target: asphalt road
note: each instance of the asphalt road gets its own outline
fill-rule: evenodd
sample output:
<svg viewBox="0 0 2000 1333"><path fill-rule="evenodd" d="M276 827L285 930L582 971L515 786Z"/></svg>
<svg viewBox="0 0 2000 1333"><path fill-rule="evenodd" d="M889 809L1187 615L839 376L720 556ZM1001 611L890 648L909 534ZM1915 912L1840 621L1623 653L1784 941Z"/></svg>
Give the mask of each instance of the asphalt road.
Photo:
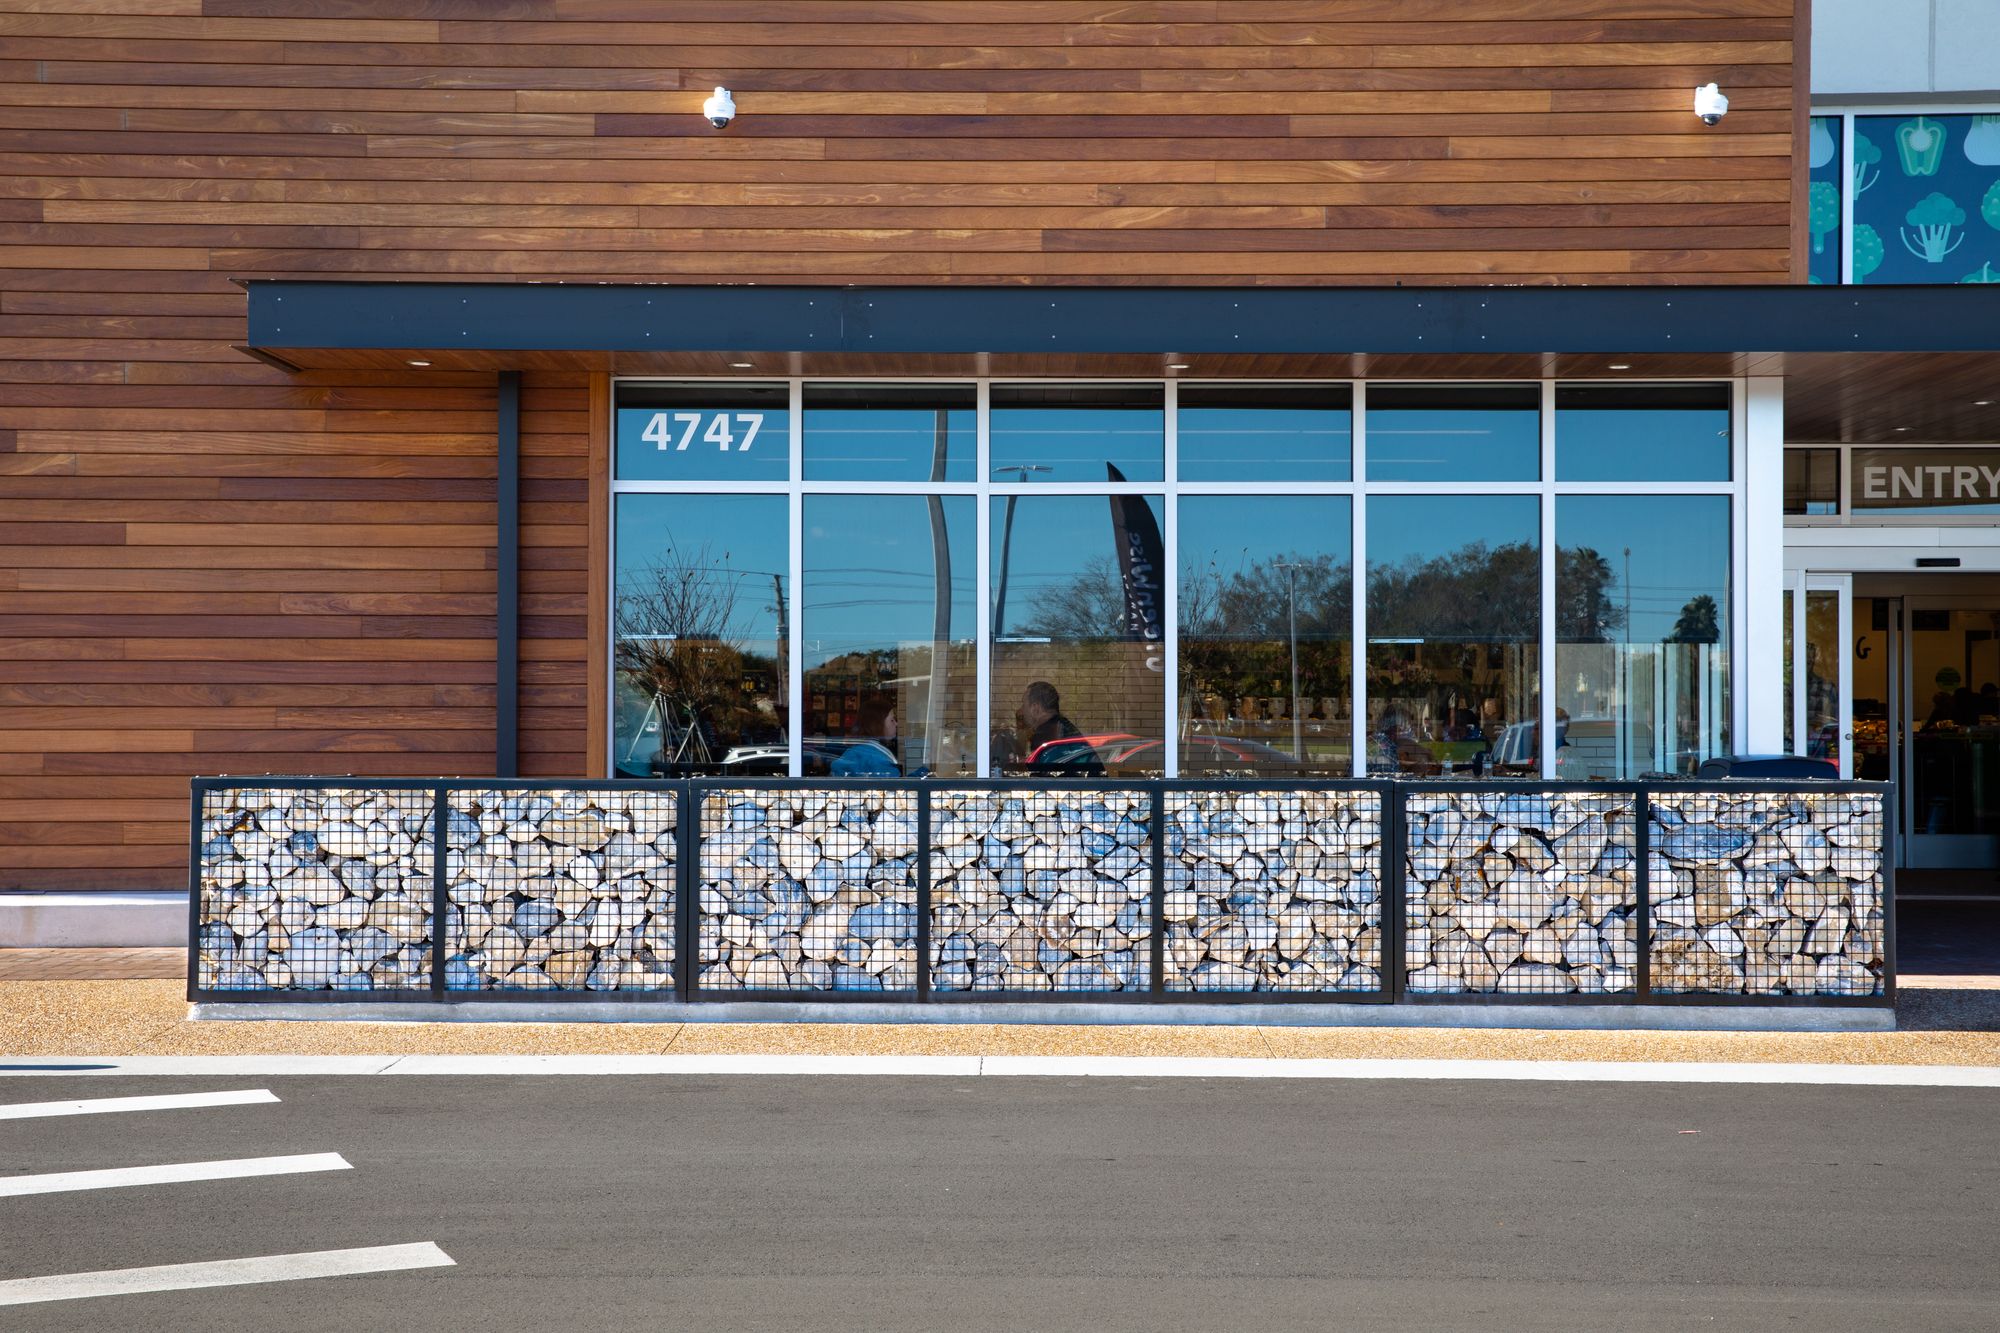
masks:
<svg viewBox="0 0 2000 1333"><path fill-rule="evenodd" d="M337 1151L355 1170L0 1198L0 1278L434 1240L456 1267L23 1306L0 1310L4 1329L386 1330L391 1329L1663 1329L1991 1329L2000 1324L2000 1092L1972 1089L1610 1084L895 1077L482 1077L0 1079L0 1103L268 1087L281 1103L0 1122L0 1184L9 1175Z"/></svg>

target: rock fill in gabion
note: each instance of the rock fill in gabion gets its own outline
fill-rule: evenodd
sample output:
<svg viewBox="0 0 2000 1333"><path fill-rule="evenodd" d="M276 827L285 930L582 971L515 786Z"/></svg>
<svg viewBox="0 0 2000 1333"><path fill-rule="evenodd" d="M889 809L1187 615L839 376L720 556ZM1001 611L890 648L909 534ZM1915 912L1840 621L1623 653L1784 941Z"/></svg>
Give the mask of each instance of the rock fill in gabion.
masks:
<svg viewBox="0 0 2000 1333"><path fill-rule="evenodd" d="M1875 793L1735 793L1666 791L1652 796L1650 882L1652 912L1651 983L1656 991L1791 995L1865 996L1882 994L1884 967L1883 809Z"/></svg>
<svg viewBox="0 0 2000 1333"><path fill-rule="evenodd" d="M820 991L910 991L916 986L918 799L913 791L840 788L826 790L728 789L704 793L701 822L699 987L711 990Z"/></svg>
<svg viewBox="0 0 2000 1333"><path fill-rule="evenodd" d="M1048 788L967 791L937 790L931 797L932 990L939 992L996 991L1143 991L1150 988L1152 798L1149 792Z"/></svg>
<svg viewBox="0 0 2000 1333"><path fill-rule="evenodd" d="M1251 790L1178 793L1167 795L1164 875L1165 985L1174 991L1374 991L1380 989L1382 795L1377 791Z"/></svg>
<svg viewBox="0 0 2000 1333"><path fill-rule="evenodd" d="M675 791L550 789L542 791L452 791L446 831L449 916L445 981L449 990L659 990L674 985L678 795Z"/></svg>
<svg viewBox="0 0 2000 1333"><path fill-rule="evenodd" d="M1522 793L1413 791L1406 804L1406 985L1411 992L1484 992L1540 994L1628 992L1635 988L1636 844L1633 795L1620 793Z"/></svg>
<svg viewBox="0 0 2000 1333"><path fill-rule="evenodd" d="M374 991L428 988L430 981L432 901L432 797L429 791L251 788L205 792L200 835L201 914L195 938L195 982L206 990Z"/></svg>

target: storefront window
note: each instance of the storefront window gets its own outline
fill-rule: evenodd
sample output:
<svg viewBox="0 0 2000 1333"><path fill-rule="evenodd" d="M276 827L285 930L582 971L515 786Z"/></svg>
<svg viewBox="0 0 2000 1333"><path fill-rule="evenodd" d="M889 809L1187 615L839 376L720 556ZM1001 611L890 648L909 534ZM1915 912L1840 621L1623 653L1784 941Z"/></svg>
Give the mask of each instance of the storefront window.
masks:
<svg viewBox="0 0 2000 1333"><path fill-rule="evenodd" d="M1813 589L1805 594L1806 754L1840 763L1842 744L1839 721L1839 678L1843 657L1839 620L1840 593Z"/></svg>
<svg viewBox="0 0 2000 1333"><path fill-rule="evenodd" d="M1178 392L1177 437L1178 476L1181 481L1259 482L1278 481L1348 481L1352 475L1351 390L1345 385L1185 385Z"/></svg>
<svg viewBox="0 0 2000 1333"><path fill-rule="evenodd" d="M1835 449L1788 449L1784 452L1784 511L1785 515L1822 516L1838 514L1839 509L1839 451Z"/></svg>
<svg viewBox="0 0 2000 1333"><path fill-rule="evenodd" d="M1419 776L1536 773L1539 625L1539 500L1532 496L1375 496L1367 501L1367 635L1368 772Z"/></svg>
<svg viewBox="0 0 2000 1333"><path fill-rule="evenodd" d="M1560 481L1609 482L1636 481L1728 481L1731 473L1731 431L1730 392L1726 385L1559 386L1556 391L1556 478Z"/></svg>
<svg viewBox="0 0 2000 1333"><path fill-rule="evenodd" d="M976 479L976 390L970 385L807 385L803 389L803 462L807 481L969 482Z"/></svg>
<svg viewBox="0 0 2000 1333"><path fill-rule="evenodd" d="M790 475L790 426L788 388L782 384L703 384L649 386L622 391L616 415L616 476L622 480L766 482L787 480Z"/></svg>
<svg viewBox="0 0 2000 1333"><path fill-rule="evenodd" d="M1816 116L1811 118L1808 159L1809 172L1808 229L1810 238L1809 283L1835 286L1840 282L1843 193L1841 186L1843 119L1837 116Z"/></svg>
<svg viewBox="0 0 2000 1333"><path fill-rule="evenodd" d="M1158 385L1029 385L993 385L990 424L991 479L1002 482L1021 481L1102 483L1109 481L1156 482L1164 479L1164 389Z"/></svg>
<svg viewBox="0 0 2000 1333"><path fill-rule="evenodd" d="M1165 656L1161 503L1157 497L1017 495L991 500L993 603L991 690L992 762L997 773L1037 776L1157 776L1164 773Z"/></svg>
<svg viewBox="0 0 2000 1333"><path fill-rule="evenodd" d="M970 496L808 496L804 503L803 586L803 770L806 775L886 776L929 773L967 777L976 774L976 501Z"/></svg>
<svg viewBox="0 0 2000 1333"><path fill-rule="evenodd" d="M1540 477L1540 389L1536 385L1451 386L1372 384L1367 389L1366 440L1366 475L1370 481L1534 481Z"/></svg>
<svg viewBox="0 0 2000 1333"><path fill-rule="evenodd" d="M615 682L613 756L618 775L642 778L717 774L786 773L788 503L783 496L626 494L618 497L613 620Z"/></svg>
<svg viewBox="0 0 2000 1333"><path fill-rule="evenodd" d="M1728 662L1729 651L1730 501L1724 496L1565 496L1556 501L1557 550L1555 703L1558 740L1556 775L1564 779L1633 778L1649 772L1692 774L1702 758L1727 751L1729 731Z"/></svg>
<svg viewBox="0 0 2000 1333"><path fill-rule="evenodd" d="M1179 760L1181 773L1192 776L1346 776L1352 773L1351 695L1352 573L1349 499L1336 497L1190 496L1179 501Z"/></svg>

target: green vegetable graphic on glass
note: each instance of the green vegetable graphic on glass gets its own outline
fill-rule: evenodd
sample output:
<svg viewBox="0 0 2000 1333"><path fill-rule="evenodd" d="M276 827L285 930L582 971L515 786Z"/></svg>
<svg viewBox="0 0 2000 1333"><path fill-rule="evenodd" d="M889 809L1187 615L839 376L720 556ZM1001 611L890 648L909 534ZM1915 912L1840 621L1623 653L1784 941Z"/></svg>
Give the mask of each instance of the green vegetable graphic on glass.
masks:
<svg viewBox="0 0 2000 1333"><path fill-rule="evenodd" d="M1879 235L1872 225L1861 223L1853 227L1851 268L1853 281L1859 283L1882 266L1885 256L1885 250Z"/></svg>
<svg viewBox="0 0 2000 1333"><path fill-rule="evenodd" d="M1929 263L1939 263L1962 244L1965 238L1962 234L1953 238L1953 229L1964 225L1966 218L1964 210L1942 193L1934 192L1908 210L1904 218L1909 227L1898 230L1906 250ZM1909 228L1915 228L1917 241L1913 245Z"/></svg>
<svg viewBox="0 0 2000 1333"><path fill-rule="evenodd" d="M1810 185L1808 223L1812 241L1812 249L1815 254L1824 253L1826 236L1839 229L1841 219L1839 190L1831 182L1819 181Z"/></svg>
<svg viewBox="0 0 2000 1333"><path fill-rule="evenodd" d="M1959 280L1961 284L1987 284L2000 283L2000 273L1994 270L1992 262L1988 261L1982 265L1980 269L1966 276Z"/></svg>
<svg viewBox="0 0 2000 1333"><path fill-rule="evenodd" d="M1996 180L1983 197L1980 210L1982 218L1993 228L2000 229L2000 180Z"/></svg>
<svg viewBox="0 0 2000 1333"><path fill-rule="evenodd" d="M1858 197L1879 180L1882 151L1868 136L1857 131L1854 137L1853 160L1853 193Z"/></svg>
<svg viewBox="0 0 2000 1333"><path fill-rule="evenodd" d="M1972 125L1963 143L1963 150L1967 159L1976 165L1989 166L2000 165L2000 115L1982 114L1973 116Z"/></svg>
<svg viewBox="0 0 2000 1333"><path fill-rule="evenodd" d="M1922 116L1899 124L1895 133L1897 148L1904 175L1911 177L1935 175L1941 165L1945 144L1945 129L1936 122Z"/></svg>

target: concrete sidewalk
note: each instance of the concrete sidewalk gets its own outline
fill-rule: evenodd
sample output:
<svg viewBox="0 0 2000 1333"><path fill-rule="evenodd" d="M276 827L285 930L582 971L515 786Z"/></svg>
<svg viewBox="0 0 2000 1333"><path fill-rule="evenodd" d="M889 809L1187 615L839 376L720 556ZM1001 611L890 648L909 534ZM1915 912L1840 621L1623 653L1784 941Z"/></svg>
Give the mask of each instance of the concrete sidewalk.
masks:
<svg viewBox="0 0 2000 1333"><path fill-rule="evenodd" d="M1283 1058L1474 1059L2000 1065L2000 978L1951 977L1952 985L1932 988L1905 982L1895 1032L1837 1033L1554 1031L1522 1029L1089 1026L966 1024L503 1023L191 1021L182 981L174 979L82 980L0 980L0 1056L352 1054L853 1054L1151 1056ZM113 959L97 967L147 966L143 959ZM9 968L18 977L27 960L14 959Z"/></svg>

